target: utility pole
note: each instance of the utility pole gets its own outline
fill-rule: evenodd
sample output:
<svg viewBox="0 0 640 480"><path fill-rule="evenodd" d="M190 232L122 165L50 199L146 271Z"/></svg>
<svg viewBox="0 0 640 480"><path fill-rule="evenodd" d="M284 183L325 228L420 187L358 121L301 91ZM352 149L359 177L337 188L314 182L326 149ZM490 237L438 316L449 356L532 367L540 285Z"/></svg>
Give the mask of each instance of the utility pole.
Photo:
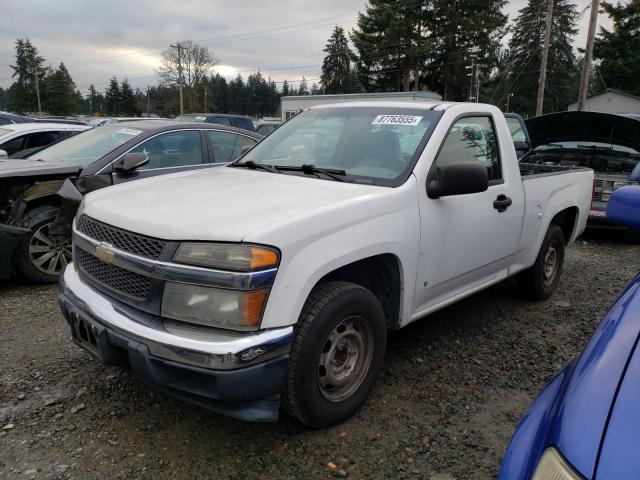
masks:
<svg viewBox="0 0 640 480"><path fill-rule="evenodd" d="M599 4L599 0L592 0L589 28L583 66L578 104L577 110L581 111L585 110L586 101L591 70L592 57L593 51Z"/></svg>
<svg viewBox="0 0 640 480"><path fill-rule="evenodd" d="M91 94L89 96L89 102L90 110L89 115L92 116L93 116L93 107L92 102L93 98Z"/></svg>
<svg viewBox="0 0 640 480"><path fill-rule="evenodd" d="M543 110L544 94L546 79L546 75L548 55L552 25L553 11L553 0L547 0L548 2L544 39L542 54L540 75L537 95L536 112L536 116L541 115Z"/></svg>
<svg viewBox="0 0 640 480"><path fill-rule="evenodd" d="M207 86L205 82L204 89L204 112L206 113L208 112L207 105Z"/></svg>
<svg viewBox="0 0 640 480"><path fill-rule="evenodd" d="M37 65L35 65L34 70L35 81L35 85L37 97L38 115L42 112L40 95L39 86L39 81L38 76Z"/></svg>
<svg viewBox="0 0 640 480"><path fill-rule="evenodd" d="M146 109L147 117L149 114L150 104L149 87L148 85L147 88L147 92L146 105Z"/></svg>
<svg viewBox="0 0 640 480"><path fill-rule="evenodd" d="M181 60L181 53L184 47L179 43L174 45L170 45L171 48L176 48L178 53L178 74L179 96L180 114L184 114L183 99L183 80Z"/></svg>

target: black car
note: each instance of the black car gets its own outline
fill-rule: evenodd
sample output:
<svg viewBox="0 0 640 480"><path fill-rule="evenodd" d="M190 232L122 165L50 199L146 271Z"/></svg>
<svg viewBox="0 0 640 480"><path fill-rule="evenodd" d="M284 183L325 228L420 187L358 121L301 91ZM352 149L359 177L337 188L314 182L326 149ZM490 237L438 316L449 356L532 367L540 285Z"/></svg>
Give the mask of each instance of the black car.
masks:
<svg viewBox="0 0 640 480"><path fill-rule="evenodd" d="M185 122L195 122L199 123L201 122L236 127L251 131L256 131L253 122L250 117L242 116L241 115L225 114L194 113L195 114L186 114L180 115L175 118L176 121Z"/></svg>
<svg viewBox="0 0 640 480"><path fill-rule="evenodd" d="M112 185L158 175L210 167L227 163L237 158L261 139L262 135L236 128L204 123L196 124L171 123L164 121L144 121L109 125L86 131L36 152L28 159L0 160L0 278L7 278L16 273L35 281L56 281L61 270L71 258L71 222L78 205L86 193Z"/></svg>

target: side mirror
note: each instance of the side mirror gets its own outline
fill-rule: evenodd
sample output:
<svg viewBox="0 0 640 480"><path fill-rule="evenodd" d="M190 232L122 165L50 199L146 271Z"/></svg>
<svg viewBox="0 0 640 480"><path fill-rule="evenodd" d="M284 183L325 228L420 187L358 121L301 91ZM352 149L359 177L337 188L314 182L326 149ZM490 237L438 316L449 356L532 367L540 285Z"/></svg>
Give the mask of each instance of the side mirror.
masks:
<svg viewBox="0 0 640 480"><path fill-rule="evenodd" d="M627 226L633 229L640 230L640 186L625 186L614 191L607 204L606 213L606 217L610 220Z"/></svg>
<svg viewBox="0 0 640 480"><path fill-rule="evenodd" d="M8 159L8 153L4 150L0 150L0 159Z"/></svg>
<svg viewBox="0 0 640 480"><path fill-rule="evenodd" d="M446 196L469 194L482 192L488 190L488 175L487 168L479 162L471 161L464 162L452 163L441 168L434 169L435 174L430 174L427 183L427 194L429 198L434 199Z"/></svg>
<svg viewBox="0 0 640 480"><path fill-rule="evenodd" d="M143 153L133 153L131 152L126 154L118 160L114 166L115 173L130 173L149 162L149 158Z"/></svg>

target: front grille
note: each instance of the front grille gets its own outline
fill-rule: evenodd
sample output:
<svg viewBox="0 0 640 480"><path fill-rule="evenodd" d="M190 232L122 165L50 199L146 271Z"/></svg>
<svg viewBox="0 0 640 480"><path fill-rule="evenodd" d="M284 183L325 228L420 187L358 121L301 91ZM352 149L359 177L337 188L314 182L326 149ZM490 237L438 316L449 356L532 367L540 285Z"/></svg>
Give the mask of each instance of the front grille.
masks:
<svg viewBox="0 0 640 480"><path fill-rule="evenodd" d="M79 248L75 248L74 257L76 263L83 272L88 276L90 281L95 282L112 290L117 293L121 293L138 301L142 301L149 295L152 283L152 279L111 264L105 264L92 255Z"/></svg>
<svg viewBox="0 0 640 480"><path fill-rule="evenodd" d="M106 242L121 250L141 256L153 259L159 259L167 246L167 242L126 231L107 225L92 219L83 214L77 223L76 228L78 231L91 238L100 242Z"/></svg>

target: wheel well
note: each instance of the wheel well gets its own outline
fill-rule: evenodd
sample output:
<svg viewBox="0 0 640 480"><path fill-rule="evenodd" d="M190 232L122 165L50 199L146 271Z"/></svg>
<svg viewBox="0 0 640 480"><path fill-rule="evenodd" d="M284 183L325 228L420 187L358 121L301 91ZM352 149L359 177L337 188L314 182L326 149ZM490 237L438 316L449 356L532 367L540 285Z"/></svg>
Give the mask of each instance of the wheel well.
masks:
<svg viewBox="0 0 640 480"><path fill-rule="evenodd" d="M360 285L369 290L380 300L383 308L388 329L396 329L400 321L400 312L402 285L399 260L392 254L381 254L354 262L339 268L325 275L319 282L334 281L346 281Z"/></svg>
<svg viewBox="0 0 640 480"><path fill-rule="evenodd" d="M578 216L578 207L570 207L556 214L553 218L550 223L559 226L563 232L565 239L564 241L568 243L575 228L575 223Z"/></svg>

